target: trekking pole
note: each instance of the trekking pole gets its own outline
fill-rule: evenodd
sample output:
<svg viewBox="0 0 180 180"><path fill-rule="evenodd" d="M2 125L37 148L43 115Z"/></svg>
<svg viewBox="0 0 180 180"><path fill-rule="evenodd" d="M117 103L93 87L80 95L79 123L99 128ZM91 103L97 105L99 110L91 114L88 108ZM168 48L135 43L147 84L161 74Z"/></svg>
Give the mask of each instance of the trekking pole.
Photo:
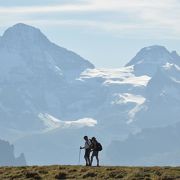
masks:
<svg viewBox="0 0 180 180"><path fill-rule="evenodd" d="M78 165L80 165L81 152L81 147L79 150L79 154Z"/></svg>

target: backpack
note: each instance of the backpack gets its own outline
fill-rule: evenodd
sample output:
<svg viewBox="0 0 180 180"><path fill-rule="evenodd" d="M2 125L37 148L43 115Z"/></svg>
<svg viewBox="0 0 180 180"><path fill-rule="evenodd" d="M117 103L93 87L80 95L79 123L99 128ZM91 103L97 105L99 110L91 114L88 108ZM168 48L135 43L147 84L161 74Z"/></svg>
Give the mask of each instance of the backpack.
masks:
<svg viewBox="0 0 180 180"><path fill-rule="evenodd" d="M98 142L97 145L97 151L102 151L103 148L102 147L101 143Z"/></svg>

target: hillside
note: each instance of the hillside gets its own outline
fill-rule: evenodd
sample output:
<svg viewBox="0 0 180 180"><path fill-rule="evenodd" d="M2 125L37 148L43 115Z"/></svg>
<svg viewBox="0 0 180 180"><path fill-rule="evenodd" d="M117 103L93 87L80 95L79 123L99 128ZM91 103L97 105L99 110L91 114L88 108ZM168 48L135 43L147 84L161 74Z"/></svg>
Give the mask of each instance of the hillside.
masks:
<svg viewBox="0 0 180 180"><path fill-rule="evenodd" d="M57 179L109 179L138 180L142 179L151 180L172 180L179 179L180 175L180 167L100 167L98 168L94 167L88 168L90 167L76 166L38 166L33 166L31 167L8 167L0 168L0 179L15 179L19 180L28 179L52 179L50 180Z"/></svg>

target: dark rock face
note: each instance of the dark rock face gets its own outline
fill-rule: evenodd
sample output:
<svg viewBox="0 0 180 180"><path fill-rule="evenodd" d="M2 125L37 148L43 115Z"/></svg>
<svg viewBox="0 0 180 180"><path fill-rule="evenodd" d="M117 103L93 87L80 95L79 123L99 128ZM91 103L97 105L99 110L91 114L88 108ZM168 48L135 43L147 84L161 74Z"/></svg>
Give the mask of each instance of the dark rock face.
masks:
<svg viewBox="0 0 180 180"><path fill-rule="evenodd" d="M15 157L14 152L14 146L9 143L9 142L2 140L0 140L0 166L25 166L26 164L26 162L25 157L23 153L18 157Z"/></svg>

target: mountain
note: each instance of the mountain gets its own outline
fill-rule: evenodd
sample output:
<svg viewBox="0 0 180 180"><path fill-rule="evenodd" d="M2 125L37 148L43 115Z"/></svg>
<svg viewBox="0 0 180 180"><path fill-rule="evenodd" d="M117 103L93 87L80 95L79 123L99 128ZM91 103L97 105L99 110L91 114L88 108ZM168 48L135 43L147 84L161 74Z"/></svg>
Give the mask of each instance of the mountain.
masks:
<svg viewBox="0 0 180 180"><path fill-rule="evenodd" d="M180 68L178 65L174 64L166 63L163 67L159 68L155 74L149 82L147 86L145 95L146 101L141 105L140 106L141 111L138 112L134 118L134 121L137 121L136 124L138 123L138 126L146 128L150 127L154 127L170 125L179 121L180 117L180 106L179 108L180 100L180 96L179 98L180 90Z"/></svg>
<svg viewBox="0 0 180 180"><path fill-rule="evenodd" d="M23 24L18 24L6 30L1 39L0 44L1 63L0 70L0 77L1 91L0 96L1 100L0 107L0 113L2 118L1 122L1 126L7 127L13 129L31 131L42 129L44 128L44 124L38 117L39 112L53 111L53 114L63 109L63 104L60 97L64 96L64 94L70 87L71 82L78 77L81 72L88 68L95 68L92 64L78 55L72 52L58 46L50 42L41 32L41 31L33 27ZM60 111L63 113L63 110Z"/></svg>
<svg viewBox="0 0 180 180"><path fill-rule="evenodd" d="M179 76L180 58L176 51L170 52L163 46L152 46L144 48L124 67L113 69L97 68L88 61L73 52L58 46L48 40L47 37L38 29L21 23L13 26L6 30L0 40L0 85L0 137L9 141L16 146L15 153L25 152L27 164L77 164L77 156L79 152L79 146L83 144L83 135L95 136L103 144L102 163L114 164L113 157L109 161L106 150L113 141L127 141L130 134L135 134L149 128L158 128L169 127L173 124L179 122L180 103L179 98Z"/></svg>
<svg viewBox="0 0 180 180"><path fill-rule="evenodd" d="M120 163L124 165L135 165L144 166L142 165L151 166L164 166L169 165L174 166L178 166L180 162L180 145L179 141L180 131L180 124L179 122L176 124L164 127L156 128L150 128L144 129L140 132L136 134L132 134L124 141L113 141L109 147L108 150L108 157L112 160L110 161L116 163L114 164L118 164Z"/></svg>
<svg viewBox="0 0 180 180"><path fill-rule="evenodd" d="M15 25L12 27L7 29L1 38L1 42L0 47L3 51L2 51L5 56L8 51L8 54L13 53L14 57L11 63L18 61L20 63L25 63L22 65L28 65L29 70L32 70L34 63L40 65L44 65L41 68L45 67L54 70L57 74L59 73L66 77L65 75L72 76L79 75L79 73L88 68L95 68L92 64L75 53L64 48L60 47L49 41L46 37L39 29L20 23ZM40 70L42 69L37 69Z"/></svg>
<svg viewBox="0 0 180 180"><path fill-rule="evenodd" d="M168 60L170 62L165 62L157 67L156 71L151 78L148 83L146 87L144 95L145 101L141 104L136 107L131 123L139 127L139 132L135 133L129 135L128 138L122 141L112 141L108 148L107 153L108 158L109 156L109 162L112 162L116 164L120 163L124 165L137 165L144 166L142 165L154 166L158 165L159 166L171 165L175 166L179 165L180 161L178 160L180 156L180 144L178 143L180 127L179 121L180 117L180 96L179 98L180 90L180 76L179 55L175 53L176 58Z"/></svg>
<svg viewBox="0 0 180 180"><path fill-rule="evenodd" d="M1 140L0 141L0 150L1 148L0 157L0 166L25 166L26 164L26 162L25 157L23 153L21 153L19 157L15 157L14 154L14 146L9 144L7 141Z"/></svg>
<svg viewBox="0 0 180 180"><path fill-rule="evenodd" d="M140 50L137 54L130 62L125 65L128 66L133 66L134 68L134 73L137 75L145 75L153 76L156 72L158 68L166 64L167 63L175 62L179 61L179 56L175 51L171 53L163 46L155 45L156 46L152 46L146 47Z"/></svg>

